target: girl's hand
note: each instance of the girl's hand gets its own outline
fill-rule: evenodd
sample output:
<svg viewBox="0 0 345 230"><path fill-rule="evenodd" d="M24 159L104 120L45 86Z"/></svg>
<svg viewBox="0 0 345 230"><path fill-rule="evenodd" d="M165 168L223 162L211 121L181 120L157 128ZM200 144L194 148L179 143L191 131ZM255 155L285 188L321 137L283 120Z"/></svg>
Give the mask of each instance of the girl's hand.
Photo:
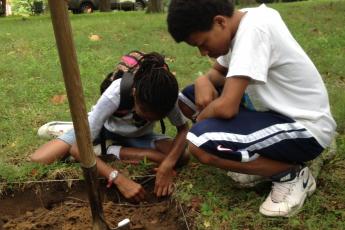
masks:
<svg viewBox="0 0 345 230"><path fill-rule="evenodd" d="M176 172L170 167L165 167L162 163L161 166L157 169L155 169L156 173L156 177L154 193L155 193L157 197L171 195L174 189L173 179L176 175Z"/></svg>
<svg viewBox="0 0 345 230"><path fill-rule="evenodd" d="M127 178L121 174L119 174L115 180L113 182L117 187L124 197L128 199L132 199L136 201L137 202L139 202L145 199L146 192L142 186L134 181ZM112 186L111 185L112 182L110 180L110 186L109 185L109 183L107 187L108 187Z"/></svg>

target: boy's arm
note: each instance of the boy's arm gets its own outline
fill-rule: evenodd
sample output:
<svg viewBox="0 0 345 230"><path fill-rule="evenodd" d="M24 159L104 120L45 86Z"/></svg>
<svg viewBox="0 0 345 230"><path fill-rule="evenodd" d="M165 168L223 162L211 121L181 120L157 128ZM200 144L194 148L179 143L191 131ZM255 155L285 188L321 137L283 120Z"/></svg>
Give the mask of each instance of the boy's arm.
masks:
<svg viewBox="0 0 345 230"><path fill-rule="evenodd" d="M174 168L178 160L184 152L186 145L186 137L188 130L188 122L180 126L177 126L177 134L173 141L172 148L170 152L159 166L157 170L156 176L155 193L158 197L168 195L172 193L173 189L172 185L173 185Z"/></svg>
<svg viewBox="0 0 345 230"><path fill-rule="evenodd" d="M229 119L236 115L238 112L241 100L246 88L250 81L248 77L242 76L237 76L235 77L231 77L226 79L223 90L221 96L216 99L209 104L198 116L196 120L200 121L204 119L213 117L218 118Z"/></svg>
<svg viewBox="0 0 345 230"><path fill-rule="evenodd" d="M225 80L225 76L228 70L228 69L220 65L219 63L215 62L213 66L206 74L201 76L196 79L195 84L195 102L197 107L199 111L201 111L212 101L219 96L217 91L216 88L218 87L222 87L224 84Z"/></svg>

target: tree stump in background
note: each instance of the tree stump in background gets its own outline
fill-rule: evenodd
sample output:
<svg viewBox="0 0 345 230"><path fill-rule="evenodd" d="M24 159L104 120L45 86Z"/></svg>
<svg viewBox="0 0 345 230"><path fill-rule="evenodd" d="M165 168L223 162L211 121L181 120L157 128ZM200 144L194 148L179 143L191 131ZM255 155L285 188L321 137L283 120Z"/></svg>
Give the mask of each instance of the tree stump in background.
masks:
<svg viewBox="0 0 345 230"><path fill-rule="evenodd" d="M149 0L147 10L146 12L149 13L157 13L164 12L163 0Z"/></svg>
<svg viewBox="0 0 345 230"><path fill-rule="evenodd" d="M6 16L7 15L6 12L6 3L7 5L6 0L1 0L0 3L0 16Z"/></svg>
<svg viewBox="0 0 345 230"><path fill-rule="evenodd" d="M100 12L107 12L111 11L111 5L110 0L100 0L99 3L99 8Z"/></svg>

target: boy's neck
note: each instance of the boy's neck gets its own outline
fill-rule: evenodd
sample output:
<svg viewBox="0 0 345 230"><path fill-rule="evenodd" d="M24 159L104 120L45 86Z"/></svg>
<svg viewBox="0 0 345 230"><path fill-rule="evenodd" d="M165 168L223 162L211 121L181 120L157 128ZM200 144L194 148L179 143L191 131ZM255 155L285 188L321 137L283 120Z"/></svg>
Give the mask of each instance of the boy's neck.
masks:
<svg viewBox="0 0 345 230"><path fill-rule="evenodd" d="M230 17L229 22L232 38L231 36L231 41L235 36L237 31L240 23L242 19L246 12L242 12L242 11L235 10L232 16Z"/></svg>

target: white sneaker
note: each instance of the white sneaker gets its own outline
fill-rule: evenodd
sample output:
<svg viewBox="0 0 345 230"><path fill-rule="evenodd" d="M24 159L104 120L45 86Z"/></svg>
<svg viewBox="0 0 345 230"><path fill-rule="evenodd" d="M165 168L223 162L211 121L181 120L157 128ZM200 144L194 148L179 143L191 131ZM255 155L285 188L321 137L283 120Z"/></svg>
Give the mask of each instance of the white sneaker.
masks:
<svg viewBox="0 0 345 230"><path fill-rule="evenodd" d="M253 187L261 182L265 180L265 178L261 176L257 175L253 175L245 174L229 171L227 172L227 176L231 177L231 179L238 183L238 187L243 188L249 188Z"/></svg>
<svg viewBox="0 0 345 230"><path fill-rule="evenodd" d="M73 122L56 121L52 121L52 122L47 123L39 128L37 133L39 137L48 139L55 138L63 134L72 129L73 129Z"/></svg>
<svg viewBox="0 0 345 230"><path fill-rule="evenodd" d="M285 182L273 182L272 190L269 195L260 207L260 213L267 216L281 216L288 217L293 215L297 213L302 207L305 200L307 196L311 195L316 189L316 184L315 180L310 171L308 167L304 167L296 176L293 180Z"/></svg>

